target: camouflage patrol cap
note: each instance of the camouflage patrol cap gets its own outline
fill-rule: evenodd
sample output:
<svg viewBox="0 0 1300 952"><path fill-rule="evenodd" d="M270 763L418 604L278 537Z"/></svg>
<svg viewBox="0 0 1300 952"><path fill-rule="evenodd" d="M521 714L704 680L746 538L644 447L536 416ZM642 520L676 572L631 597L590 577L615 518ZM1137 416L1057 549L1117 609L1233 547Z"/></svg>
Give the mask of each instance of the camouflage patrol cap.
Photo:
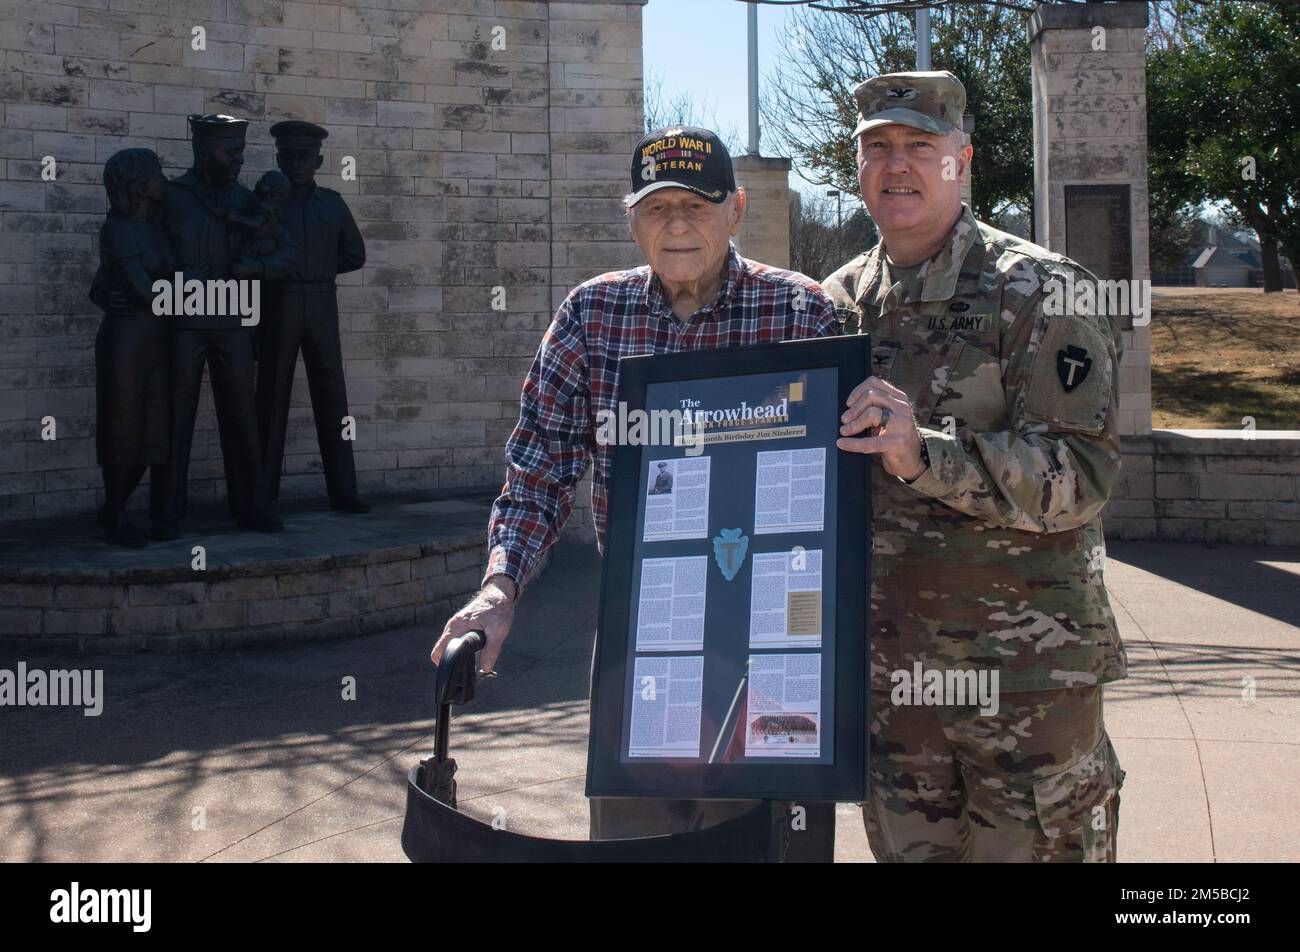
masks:
<svg viewBox="0 0 1300 952"><path fill-rule="evenodd" d="M859 121L852 135L853 139L869 129L892 123L902 124L940 135L960 128L966 100L964 86L954 74L948 71L927 71L885 74L867 80L855 87L854 94L859 110Z"/></svg>

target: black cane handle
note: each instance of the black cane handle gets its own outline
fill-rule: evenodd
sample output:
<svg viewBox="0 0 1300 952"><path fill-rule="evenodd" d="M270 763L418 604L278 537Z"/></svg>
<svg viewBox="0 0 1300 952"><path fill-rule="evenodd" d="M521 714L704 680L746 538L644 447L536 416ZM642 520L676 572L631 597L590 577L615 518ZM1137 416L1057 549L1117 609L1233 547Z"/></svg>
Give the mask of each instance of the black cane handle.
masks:
<svg viewBox="0 0 1300 952"><path fill-rule="evenodd" d="M447 646L437 667L435 687L435 706L437 710L437 727L434 762L439 763L445 762L448 756L451 707L455 704L464 704L473 699L478 666L477 661L478 652L484 647L486 640L482 631L471 631L452 640Z"/></svg>

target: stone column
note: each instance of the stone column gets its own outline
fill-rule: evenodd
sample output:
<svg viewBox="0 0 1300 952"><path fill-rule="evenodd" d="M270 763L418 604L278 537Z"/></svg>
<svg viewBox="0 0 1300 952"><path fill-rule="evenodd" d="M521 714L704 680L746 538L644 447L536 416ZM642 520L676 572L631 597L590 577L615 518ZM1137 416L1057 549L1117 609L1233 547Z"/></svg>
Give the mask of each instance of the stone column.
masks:
<svg viewBox="0 0 1300 952"><path fill-rule="evenodd" d="M735 242L741 256L780 268L788 268L790 263L790 202L789 173L793 164L789 158L744 155L733 158L737 184L745 190L747 201L745 217Z"/></svg>
<svg viewBox="0 0 1300 952"><path fill-rule="evenodd" d="M552 312L575 286L606 271L636 267L645 261L630 235L621 198L629 189L628 169L633 148L644 132L642 8L648 0L559 0L528 5L547 17L549 74L550 242L551 284L549 288ZM591 470L577 488L572 514L562 537L564 541L590 544L596 539L591 500ZM520 374L511 379L512 401L498 434L503 444L517 416ZM533 331L529 354L536 348L541 333ZM507 0L498 0L498 7L508 5Z"/></svg>
<svg viewBox="0 0 1300 952"><path fill-rule="evenodd" d="M1144 38L1149 17L1146 2L1078 5L1043 5L1029 18L1028 35L1031 49L1035 162L1035 241L1053 251L1071 256L1104 280L1133 279L1149 282L1148 201ZM1125 317L1120 375L1120 430L1122 435L1146 435L1151 429L1149 326L1133 326L1131 315Z"/></svg>

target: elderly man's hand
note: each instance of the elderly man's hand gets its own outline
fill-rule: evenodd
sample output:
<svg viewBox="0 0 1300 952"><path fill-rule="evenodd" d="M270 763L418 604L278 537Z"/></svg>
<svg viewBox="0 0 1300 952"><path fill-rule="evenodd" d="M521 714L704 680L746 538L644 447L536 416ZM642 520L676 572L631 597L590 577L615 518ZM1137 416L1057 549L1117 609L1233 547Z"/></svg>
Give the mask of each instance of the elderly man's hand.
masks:
<svg viewBox="0 0 1300 952"><path fill-rule="evenodd" d="M836 441L839 448L846 451L880 455L883 468L890 474L910 482L920 476L927 469L921 453L921 439L915 423L911 405L903 392L880 378L873 376L866 379L853 390L847 402L848 408L842 416L840 432L843 436ZM874 430L873 435L857 438L846 438L866 430Z"/></svg>
<svg viewBox="0 0 1300 952"><path fill-rule="evenodd" d="M480 653L479 668L485 674L491 673L513 622L517 592L513 581L504 576L493 576L475 596L458 612L449 619L431 654L431 660L437 665L450 640L472 631L483 631L486 643Z"/></svg>

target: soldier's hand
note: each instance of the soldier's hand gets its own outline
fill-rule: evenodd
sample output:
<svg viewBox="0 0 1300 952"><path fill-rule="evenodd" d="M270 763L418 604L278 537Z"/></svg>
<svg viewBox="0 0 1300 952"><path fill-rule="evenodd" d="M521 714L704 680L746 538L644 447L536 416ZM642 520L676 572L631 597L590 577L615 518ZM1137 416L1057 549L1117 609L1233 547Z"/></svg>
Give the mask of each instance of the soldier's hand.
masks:
<svg viewBox="0 0 1300 952"><path fill-rule="evenodd" d="M517 593L513 581L503 576L493 576L475 596L459 611L449 619L431 654L431 660L437 665L450 640L472 631L483 631L486 643L479 656L479 667L483 673L491 673L513 622Z"/></svg>
<svg viewBox="0 0 1300 952"><path fill-rule="evenodd" d="M838 448L846 451L879 455L884 469L890 474L908 481L916 480L926 468L921 452L921 441L910 402L902 391L880 378L873 376L867 378L852 391L847 402L847 409L842 415ZM862 431L869 431L865 437L851 438Z"/></svg>

